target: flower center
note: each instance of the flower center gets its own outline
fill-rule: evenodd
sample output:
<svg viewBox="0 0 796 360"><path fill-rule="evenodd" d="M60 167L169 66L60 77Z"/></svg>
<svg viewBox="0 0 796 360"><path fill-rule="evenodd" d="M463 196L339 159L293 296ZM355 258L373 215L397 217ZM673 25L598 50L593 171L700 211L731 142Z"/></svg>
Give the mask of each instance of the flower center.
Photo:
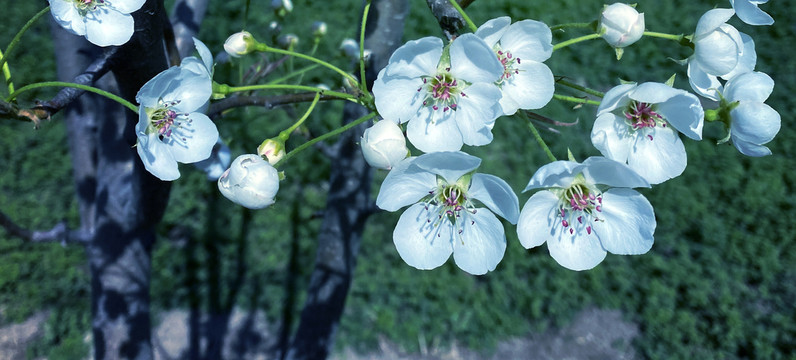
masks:
<svg viewBox="0 0 796 360"><path fill-rule="evenodd" d="M498 85L500 85L504 82L510 79L510 77L519 73L519 70L514 66L520 64L521 62L520 58L515 57L508 51L496 50L496 54L499 60L504 68L504 72L502 76L498 81Z"/></svg>
<svg viewBox="0 0 796 360"><path fill-rule="evenodd" d="M444 112L457 109L459 96L467 96L462 90L466 87L463 81L459 81L452 76L448 71L451 69L447 67L446 72L440 73L434 76L427 76L423 77L423 85L418 90L418 92L426 91L426 95L422 106L429 106L435 111L440 109Z"/></svg>
<svg viewBox="0 0 796 360"><path fill-rule="evenodd" d="M106 5L104 0L73 0L74 5L78 11L84 17L88 12L96 10L98 7Z"/></svg>
<svg viewBox="0 0 796 360"><path fill-rule="evenodd" d="M594 187L589 186L584 182L576 180L572 185L562 191L559 197L559 215L562 219L561 224L564 228L568 228L571 235L575 235L576 229L581 229L585 226L586 233L590 235L593 229L591 222L603 221L598 216L602 209L602 193Z"/></svg>
<svg viewBox="0 0 796 360"><path fill-rule="evenodd" d="M147 133L157 132L160 140L170 139L173 131L173 130L182 126L185 122L189 123L193 120L189 119L187 113L180 113L171 108L181 102L178 100L167 102L160 101L159 99L157 108L147 108L146 111L150 122L147 129ZM182 138L183 141L187 139Z"/></svg>
<svg viewBox="0 0 796 360"><path fill-rule="evenodd" d="M424 199L425 210L429 212L427 222L438 229L442 222L446 220L450 221L457 235L461 235L464 230L463 225L468 214L475 214L477 210L470 199L467 196L466 191L461 183L449 184L443 180L438 180L438 185L436 189L429 191L429 195ZM442 237L438 232L437 237ZM472 225L474 221L470 220Z"/></svg>
<svg viewBox="0 0 796 360"><path fill-rule="evenodd" d="M642 130L646 128L653 128L657 126L666 127L667 123L660 114L655 111L653 104L646 103L642 102L632 101L628 106L624 114L626 120L626 124L634 131ZM654 140L651 134L647 134L647 136L650 140Z"/></svg>

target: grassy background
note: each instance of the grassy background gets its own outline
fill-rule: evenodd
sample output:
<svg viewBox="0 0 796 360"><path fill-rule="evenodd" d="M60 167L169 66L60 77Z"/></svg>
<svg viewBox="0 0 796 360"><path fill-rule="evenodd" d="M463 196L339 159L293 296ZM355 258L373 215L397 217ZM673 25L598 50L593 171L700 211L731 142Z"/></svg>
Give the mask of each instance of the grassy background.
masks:
<svg viewBox="0 0 796 360"><path fill-rule="evenodd" d="M495 272L478 278L463 273L451 262L433 271L419 271L405 265L395 251L390 237L399 213L379 213L369 220L337 345L369 349L382 334L411 351L417 350L419 337L443 346L453 341L486 351L498 341L566 323L581 309L589 307L620 309L630 321L640 324L642 334L634 346L647 358L794 358L796 279L796 224L793 220L796 144L789 111L796 107L791 93L796 87L796 27L790 19L795 0L780 0L764 7L778 21L773 27L752 27L733 19L731 23L755 39L758 57L757 70L770 74L777 84L767 103L782 114L783 128L770 146L775 155L757 159L742 156L730 145L715 146L725 131L717 124L706 124L704 141L696 142L684 138L690 164L682 176L643 192L654 206L658 224L655 246L646 256L609 256L597 269L579 273L560 268L543 247L525 251L509 226L507 254ZM234 305L265 310L272 321L297 318L314 258L314 242L325 200L329 162L314 152L300 155L284 168L289 180L283 182L275 206L255 213L232 205L198 171L182 166L183 177L175 183L153 259L152 295L154 312L193 305L214 313ZM52 309L44 337L30 349L30 355L71 358L88 351L82 340L90 328L88 276L82 248L30 244L11 239L0 229L0 323L19 322L40 309ZM59 117L36 132L27 124L2 120L0 129L0 208L28 228L48 228L64 218L76 226L78 222L66 143L64 127ZM605 91L622 80L663 81L677 72L677 87L689 89L683 68L668 59L688 57L686 50L662 39L645 39L627 49L621 61L616 61L612 50L600 39L561 50L546 62L556 73ZM484 160L480 171L501 176L518 192L545 159L521 120L499 119L494 130L496 141L488 147L467 149ZM283 24L283 32L300 35L299 51L310 50L309 22L322 19L329 24L329 33L317 51L344 68L348 63L335 51L342 38L356 35L358 0L338 1L333 8L324 2L296 0L295 11ZM477 24L506 13L515 20L530 18L553 24L593 20L603 4L593 1L522 1L492 0L475 2L468 12ZM274 136L302 113L306 104L271 111L259 109L234 110L216 122L235 155L253 151L262 139ZM597 154L588 139L595 108L572 109L571 104L553 102L538 113L560 121L580 121L576 126L542 134L560 159L569 147L580 159ZM649 30L690 34L701 14L714 6L729 7L726 1L638 1ZM42 22L31 29L11 63L17 85L54 78L48 27ZM244 27L242 2L214 2L199 37L217 54L227 35ZM422 0L413 0L405 40L440 34ZM15 2L0 27L0 44L6 44L24 21L37 11L37 3ZM302 131L316 135L340 123L340 104L321 104ZM263 41L271 37L266 25L275 18L263 2L253 2L246 28ZM235 82L257 58L216 66L219 80ZM338 77L315 69L304 76L305 83L339 86ZM573 31L554 34L554 43L584 33ZM46 91L25 99L47 98ZM531 194L519 194L521 206ZM296 70L307 64L297 61L292 65ZM302 140L292 138L289 148Z"/></svg>

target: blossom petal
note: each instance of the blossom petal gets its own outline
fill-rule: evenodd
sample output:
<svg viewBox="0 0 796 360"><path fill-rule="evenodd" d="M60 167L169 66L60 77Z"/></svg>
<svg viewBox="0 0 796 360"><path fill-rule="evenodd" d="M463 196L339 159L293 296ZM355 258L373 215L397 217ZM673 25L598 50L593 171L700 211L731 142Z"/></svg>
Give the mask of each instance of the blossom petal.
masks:
<svg viewBox="0 0 796 360"><path fill-rule="evenodd" d="M501 89L503 93L503 97L501 101L504 115L511 115L515 113L517 109L538 109L544 107L552 99L554 92L554 78L550 69L543 63L528 60L521 63L518 67L519 72L512 75L502 85ZM504 105L504 99L511 99L516 104L516 108L511 108L507 109Z"/></svg>
<svg viewBox="0 0 796 360"><path fill-rule="evenodd" d="M577 233L574 235L570 234L560 223L554 223L555 234L553 238L548 240L547 244L550 255L562 266L571 270L579 271L586 270L593 268L603 261L607 253L602 247L595 233L585 234Z"/></svg>
<svg viewBox="0 0 796 360"><path fill-rule="evenodd" d="M734 139L732 143L736 148L741 153L747 156L756 157L760 157L767 156L772 154L771 150L767 147L762 145L755 144L750 142L739 139Z"/></svg>
<svg viewBox="0 0 796 360"><path fill-rule="evenodd" d="M495 119L503 113L499 103L501 97L501 93L498 87L491 83L476 83L466 88L466 96L461 97L456 110L452 116L454 118L464 143L473 146L481 146L491 143L493 136L491 130L493 128Z"/></svg>
<svg viewBox="0 0 796 360"><path fill-rule="evenodd" d="M773 90L775 84L772 78L767 74L760 72L748 72L750 73L741 74L727 82L724 93L725 98L730 102L739 101L763 102L769 97Z"/></svg>
<svg viewBox="0 0 796 360"><path fill-rule="evenodd" d="M425 154L417 158L414 163L417 167L433 174L439 175L449 183L453 184L461 177L466 174L471 172L480 166L481 162L479 158L472 156L460 151L453 151L449 152L437 152Z"/></svg>
<svg viewBox="0 0 796 360"><path fill-rule="evenodd" d="M674 129L668 127L664 128L660 127L656 127L654 131L648 134L638 134L634 145L634 150L628 158L628 165L639 174L645 178L650 184L658 184L682 174L687 164L686 152L682 142ZM646 135L653 136L651 139Z"/></svg>
<svg viewBox="0 0 796 360"><path fill-rule="evenodd" d="M691 87L696 93L711 100L718 101L720 100L719 94L723 88L717 76L708 74L692 61L689 61L687 69L687 73Z"/></svg>
<svg viewBox="0 0 796 360"><path fill-rule="evenodd" d="M767 2L767 0L761 1L739 0L729 0L735 10L738 17L744 22L750 25L771 25L774 23L774 19L770 15L759 9L758 5Z"/></svg>
<svg viewBox="0 0 796 360"><path fill-rule="evenodd" d="M737 107L730 112L732 118L731 129L731 134L734 140L741 140L755 144L764 144L772 140L780 130L781 124L780 114L768 105L760 102L745 101L740 103Z"/></svg>
<svg viewBox="0 0 796 360"><path fill-rule="evenodd" d="M182 68L179 76L175 81L178 86L168 93L162 93L162 99L167 102L171 101L178 102L172 107L181 112L188 113L196 111L209 101L212 91L212 83L210 79L207 75L198 75L191 71ZM199 60L194 58L197 62Z"/></svg>
<svg viewBox="0 0 796 360"><path fill-rule="evenodd" d="M500 221L489 210L482 208L477 208L474 213L464 218L465 222L462 226L462 231L458 238L454 232L453 245L453 256L456 263L462 270L474 275L481 275L493 270L502 259L506 248L506 242L504 230Z"/></svg>
<svg viewBox="0 0 796 360"><path fill-rule="evenodd" d="M132 16L128 14L123 14L109 7L100 6L94 10L87 13L85 20L86 22L86 37L88 41L96 45L100 46L121 45L125 43L131 38L134 31L134 21Z"/></svg>
<svg viewBox="0 0 796 360"><path fill-rule="evenodd" d="M124 14L128 14L138 10L142 7L146 0L112 0L110 1L106 0L105 3L108 4L120 12Z"/></svg>
<svg viewBox="0 0 796 360"><path fill-rule="evenodd" d="M168 147L160 141L156 133L143 136L138 136L138 142L136 146L136 150L144 165L146 170L161 180L170 181L178 179L180 176L177 163Z"/></svg>
<svg viewBox="0 0 796 360"><path fill-rule="evenodd" d="M444 219L438 224L433 221L428 221L431 217L436 218L437 207L430 207L427 211L424 204L415 204L410 207L401 215L393 233L393 240L400 257L409 265L416 268L426 270L435 268L445 263L453 251L452 238L454 230L450 222Z"/></svg>
<svg viewBox="0 0 796 360"><path fill-rule="evenodd" d="M464 80L471 83L482 82L492 83L498 80L503 74L503 66L491 48L480 38L475 35L470 33L459 36L450 44L450 51L451 73L455 78Z"/></svg>
<svg viewBox="0 0 796 360"><path fill-rule="evenodd" d="M418 78L422 76L435 74L443 49L443 45L442 40L436 37L425 37L417 40L409 41L405 44L397 49L390 57L387 67L380 72L379 77L386 76L399 76L411 78Z"/></svg>
<svg viewBox="0 0 796 360"><path fill-rule="evenodd" d="M396 77L391 77L385 76L385 71L383 68L373 86L373 92L375 99L375 105L380 115L386 119L399 122L404 123L417 116L418 111L422 103L422 96L424 95L417 91L423 84L422 79L418 78Z"/></svg>
<svg viewBox="0 0 796 360"><path fill-rule="evenodd" d="M520 58L523 61L530 60L538 62L542 62L551 57L553 51L551 30L547 25L539 21L527 19L512 24L500 40L500 48L510 51L514 57Z"/></svg>
<svg viewBox="0 0 796 360"><path fill-rule="evenodd" d="M488 46L493 47L500 39L509 27L511 23L511 18L507 16L502 16L488 21L483 24L476 30L475 35L483 39Z"/></svg>
<svg viewBox="0 0 796 360"><path fill-rule="evenodd" d="M136 96L136 100L139 104L149 108L154 108L158 106L158 101L162 99L165 94L173 93L180 86L180 82L176 80L180 77L182 71L178 66L174 66L161 72L144 84L138 92Z"/></svg>
<svg viewBox="0 0 796 360"><path fill-rule="evenodd" d="M599 116L607 112L611 112L618 108L627 106L630 102L628 95L637 85L635 84L623 84L614 87L606 92L597 110L597 115Z"/></svg>
<svg viewBox="0 0 796 360"><path fill-rule="evenodd" d="M511 223L516 225L519 214L519 208L518 199L516 195L509 185L502 179L493 175L476 173L472 177L470 187L468 191L468 196L478 200L499 216L503 217Z"/></svg>
<svg viewBox="0 0 796 360"><path fill-rule="evenodd" d="M213 70L213 58L212 54L208 48L203 42L198 39L194 37L193 39L196 50L197 50L208 74L212 74Z"/></svg>
<svg viewBox="0 0 796 360"><path fill-rule="evenodd" d="M604 156L610 159L620 162L626 162L630 154L635 137L630 133L629 126L625 123L623 118L610 112L602 114L595 120L591 134L591 140L593 144L600 152Z"/></svg>
<svg viewBox="0 0 796 360"><path fill-rule="evenodd" d="M728 21L736 12L732 9L728 9L717 8L708 11L699 18L695 33L695 37L699 37L715 30Z"/></svg>
<svg viewBox="0 0 796 360"><path fill-rule="evenodd" d="M587 182L595 184L602 184L614 187L625 187L629 188L642 187L650 187L650 184L640 175L623 162L617 161L603 157L595 156L587 159L583 162L584 167L582 173Z"/></svg>
<svg viewBox="0 0 796 360"><path fill-rule="evenodd" d="M643 254L649 251L654 241L653 235L656 227L656 221L652 206L643 195L632 189L614 188L603 193L603 204L600 216L604 221L594 226L594 231L598 236L603 248L612 254L631 255Z"/></svg>
<svg viewBox="0 0 796 360"><path fill-rule="evenodd" d="M677 94L665 102L657 104L657 112L670 124L679 131L690 138L696 140L701 140L704 121L704 111L698 98L694 95L685 91L679 90Z"/></svg>
<svg viewBox="0 0 796 360"><path fill-rule="evenodd" d="M435 115L429 106L420 109L416 118L408 123L407 128L407 137L412 144L423 152L454 151L461 149L463 142L461 133L451 111L446 112L441 116L437 116L434 122L432 119Z"/></svg>
<svg viewBox="0 0 796 360"><path fill-rule="evenodd" d="M188 114L189 121L182 121L180 125L172 128L173 130L171 136L165 137L162 141L170 148L175 160L182 163L192 163L207 159L212 152L213 146L217 143L219 133L214 123L204 114L197 112Z"/></svg>
<svg viewBox="0 0 796 360"><path fill-rule="evenodd" d="M721 76L729 73L738 65L739 57L743 49L743 42L737 29L727 24L723 24L718 30L708 34L696 41L693 57L705 72L712 75Z"/></svg>
<svg viewBox="0 0 796 360"><path fill-rule="evenodd" d="M743 42L743 50L738 60L738 64L730 73L720 76L726 80L729 80L738 75L753 71L756 65L757 56L753 39L745 33L739 32L740 35Z"/></svg>
<svg viewBox="0 0 796 360"><path fill-rule="evenodd" d="M555 231L556 216L559 203L558 197L552 191L542 190L531 196L523 207L518 219L517 226L517 231L518 237L522 245L527 249L539 246L548 240L553 238Z"/></svg>
<svg viewBox="0 0 796 360"><path fill-rule="evenodd" d="M77 35L84 36L86 35L86 25L82 17L74 5L73 1L61 0L48 0L51 8L51 14L58 24L64 28Z"/></svg>
<svg viewBox="0 0 796 360"><path fill-rule="evenodd" d="M561 188L569 186L572 182L577 174L581 172L584 166L576 162L560 160L545 165L541 167L536 171L523 191L539 188L546 188L557 187Z"/></svg>
<svg viewBox="0 0 796 360"><path fill-rule="evenodd" d="M410 157L397 164L388 174L382 183L379 193L376 200L376 205L380 208L387 211L396 211L405 206L416 203L422 198L428 195L436 187L436 176L433 174L413 165L417 157Z"/></svg>

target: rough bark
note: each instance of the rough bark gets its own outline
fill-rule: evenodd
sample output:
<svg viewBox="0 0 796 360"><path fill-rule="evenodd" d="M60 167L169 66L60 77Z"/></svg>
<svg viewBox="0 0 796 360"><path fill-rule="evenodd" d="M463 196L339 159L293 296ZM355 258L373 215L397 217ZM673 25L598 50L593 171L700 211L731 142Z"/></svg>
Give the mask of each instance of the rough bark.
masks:
<svg viewBox="0 0 796 360"><path fill-rule="evenodd" d="M287 353L283 357L289 359L325 359L331 351L352 279L364 223L371 210L370 187L373 172L365 161L357 144L366 126L362 124L343 134L332 150L333 156L327 205L317 242L315 266L311 276L306 303L303 308L299 325ZM369 85L388 61L390 54L400 45L405 17L408 13L409 5L407 0L373 0L367 23L365 47L372 51L366 74ZM367 109L355 104L346 104L344 111L344 122L349 122L367 114Z"/></svg>

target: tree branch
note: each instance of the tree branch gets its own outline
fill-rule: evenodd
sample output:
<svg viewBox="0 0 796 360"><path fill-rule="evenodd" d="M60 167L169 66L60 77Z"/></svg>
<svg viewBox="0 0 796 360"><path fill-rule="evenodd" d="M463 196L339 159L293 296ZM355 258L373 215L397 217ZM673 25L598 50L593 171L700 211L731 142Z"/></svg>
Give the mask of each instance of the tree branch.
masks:
<svg viewBox="0 0 796 360"><path fill-rule="evenodd" d="M466 25L465 21L459 12L450 4L449 0L426 0L428 6L438 22L446 38L450 40L456 36L461 28ZM475 0L459 0L458 3L463 8L471 4Z"/></svg>
<svg viewBox="0 0 796 360"><path fill-rule="evenodd" d="M314 100L316 92L308 92L306 93L289 94L270 96L232 96L216 102L212 103L207 111L207 115L212 118L226 110L238 107L251 106L259 106L270 110L278 106L295 103L304 102L310 102ZM339 97L328 95L321 95L319 100L340 100Z"/></svg>
<svg viewBox="0 0 796 360"><path fill-rule="evenodd" d="M60 222L52 228L48 230L29 230L22 227L17 224L9 217L4 213L0 211L0 224L7 232L10 235L25 241L35 243L59 242L63 245L75 243L82 244L88 243L91 239L91 234L80 230L70 230L65 220Z"/></svg>

